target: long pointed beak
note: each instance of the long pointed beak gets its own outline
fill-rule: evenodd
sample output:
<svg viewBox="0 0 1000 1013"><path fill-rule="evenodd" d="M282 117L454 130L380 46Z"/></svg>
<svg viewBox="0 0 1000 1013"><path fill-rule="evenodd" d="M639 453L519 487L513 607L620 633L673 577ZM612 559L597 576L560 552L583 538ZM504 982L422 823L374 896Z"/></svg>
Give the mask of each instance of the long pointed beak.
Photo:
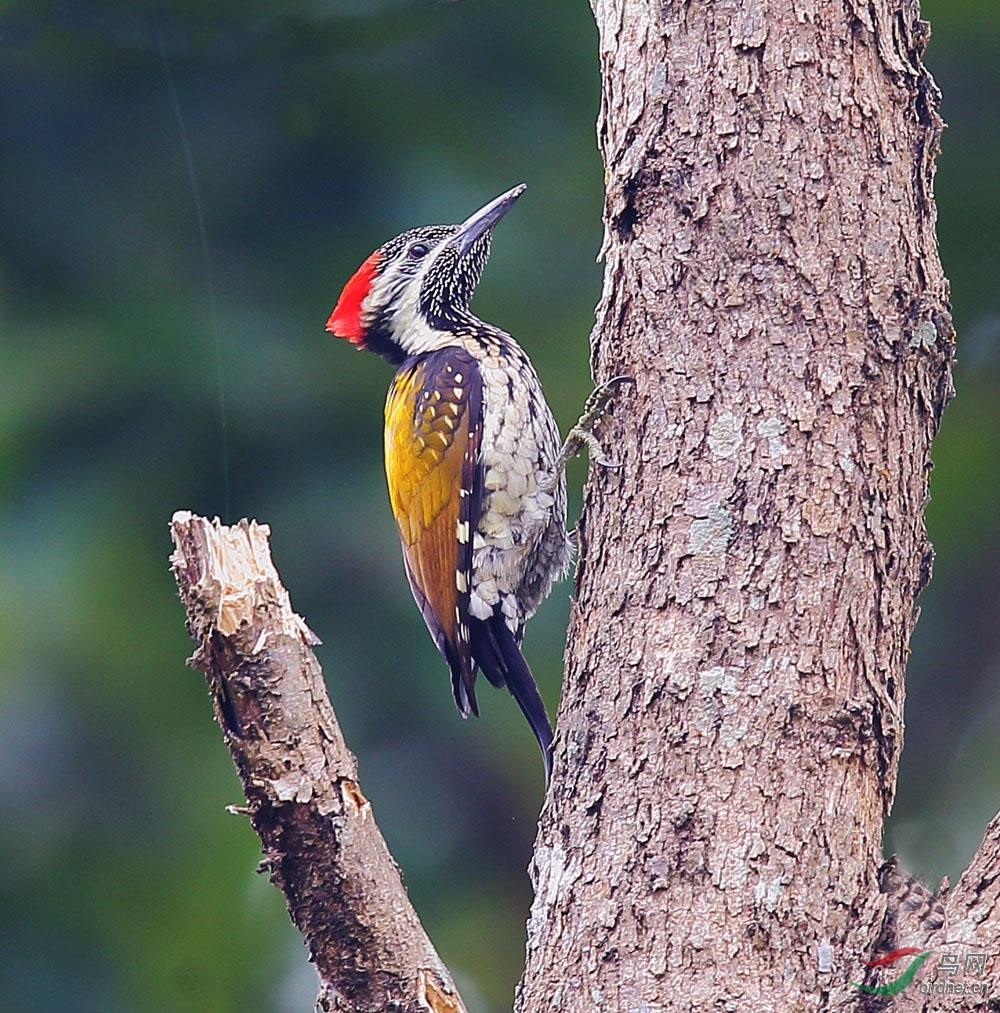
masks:
<svg viewBox="0 0 1000 1013"><path fill-rule="evenodd" d="M460 255L464 256L484 233L495 225L509 210L526 189L526 184L519 184L488 203L465 220L459 227L457 232L449 242L457 248Z"/></svg>

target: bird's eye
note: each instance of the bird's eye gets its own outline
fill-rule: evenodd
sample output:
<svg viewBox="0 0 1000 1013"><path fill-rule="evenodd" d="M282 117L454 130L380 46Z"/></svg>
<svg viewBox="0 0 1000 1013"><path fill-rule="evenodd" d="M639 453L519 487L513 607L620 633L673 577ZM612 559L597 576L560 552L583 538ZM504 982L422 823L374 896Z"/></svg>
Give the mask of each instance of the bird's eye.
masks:
<svg viewBox="0 0 1000 1013"><path fill-rule="evenodd" d="M429 251L426 244L417 242L410 246L408 252L410 257L414 259L419 259L425 257Z"/></svg>

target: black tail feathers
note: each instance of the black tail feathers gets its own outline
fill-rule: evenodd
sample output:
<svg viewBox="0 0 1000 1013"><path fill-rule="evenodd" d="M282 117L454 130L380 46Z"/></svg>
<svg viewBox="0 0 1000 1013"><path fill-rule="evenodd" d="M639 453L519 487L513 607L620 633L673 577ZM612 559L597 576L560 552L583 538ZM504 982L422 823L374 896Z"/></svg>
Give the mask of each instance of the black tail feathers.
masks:
<svg viewBox="0 0 1000 1013"><path fill-rule="evenodd" d="M520 650L518 643L501 614L497 613L488 620L473 622L470 630L473 654L487 679L495 686L507 686L532 729L542 753L547 786L551 777L553 732L544 706L531 672Z"/></svg>

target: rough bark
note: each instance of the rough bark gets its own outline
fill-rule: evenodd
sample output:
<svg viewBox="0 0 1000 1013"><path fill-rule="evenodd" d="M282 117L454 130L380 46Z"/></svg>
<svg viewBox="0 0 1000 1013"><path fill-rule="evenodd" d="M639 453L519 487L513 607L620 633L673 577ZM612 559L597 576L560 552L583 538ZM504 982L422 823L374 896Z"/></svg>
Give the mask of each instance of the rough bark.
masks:
<svg viewBox="0 0 1000 1013"><path fill-rule="evenodd" d="M944 884L936 896L918 882L899 874L894 861L888 863L882 874L883 887L888 893L889 908L885 934L888 949L899 945L914 945L935 951L938 959L929 963L928 970L917 984L908 988L894 999L892 1010L902 1013L966 1010L996 1010L1000 1007L996 974L1000 967L1000 820L1000 814L991 821L981 846L953 889ZM972 975L966 974L965 957L976 954L987 957L984 973ZM960 973L944 971L942 967L946 953L960 965ZM966 990L972 985L986 986L987 991L974 993ZM948 990L949 985L964 990L958 994Z"/></svg>
<svg viewBox="0 0 1000 1013"><path fill-rule="evenodd" d="M849 982L884 980L862 964L874 951L950 938L997 953L997 827L955 892L940 899L883 866L882 825L892 801L902 737L903 678L917 595L929 577L932 556L923 524L932 437L951 390L952 333L947 286L936 248L932 180L941 127L934 84L920 61L929 30L910 0L595 0L603 84L598 132L607 178L604 288L592 341L595 377L635 376L635 396L621 399L610 433L621 472L595 471L586 493L552 789L544 810L533 865L536 895L517 1010L783 1010L864 1008L871 1000ZM950 937L942 911L966 927Z"/></svg>
<svg viewBox="0 0 1000 1013"><path fill-rule="evenodd" d="M290 916L304 937L322 981L317 1009L350 1013L394 1011L401 1013L465 1013L452 979L419 922L358 782L356 761L345 745L311 646L319 642L293 609L270 559L268 527L245 521L232 527L179 511L170 524L175 547L171 565L187 612L188 629L199 647L190 662L206 673L217 719L247 795L247 813L264 846L263 866L286 897Z"/></svg>

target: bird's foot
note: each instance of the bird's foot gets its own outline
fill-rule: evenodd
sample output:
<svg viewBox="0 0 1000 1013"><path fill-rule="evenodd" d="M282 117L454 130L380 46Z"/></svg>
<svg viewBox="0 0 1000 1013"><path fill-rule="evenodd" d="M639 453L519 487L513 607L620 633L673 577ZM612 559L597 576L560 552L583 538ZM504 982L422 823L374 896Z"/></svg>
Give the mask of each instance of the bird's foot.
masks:
<svg viewBox="0 0 1000 1013"><path fill-rule="evenodd" d="M617 376L596 387L587 399L578 422L571 428L553 468L553 485L570 458L579 456L585 448L591 459L597 464L605 468L618 469L621 465L606 456L600 443L593 431L604 416L619 387L627 383L634 383L633 378L628 376Z"/></svg>

